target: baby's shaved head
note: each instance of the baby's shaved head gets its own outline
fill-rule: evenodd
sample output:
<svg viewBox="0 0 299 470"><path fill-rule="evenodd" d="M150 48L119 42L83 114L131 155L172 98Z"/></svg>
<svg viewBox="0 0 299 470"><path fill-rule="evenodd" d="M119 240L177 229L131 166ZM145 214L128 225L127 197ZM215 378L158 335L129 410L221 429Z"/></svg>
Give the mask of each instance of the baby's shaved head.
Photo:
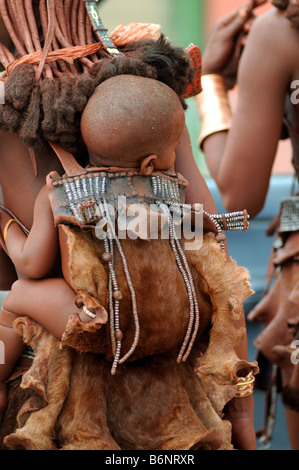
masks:
<svg viewBox="0 0 299 470"><path fill-rule="evenodd" d="M81 125L82 136L87 147L92 164L99 166L131 166L147 155L154 154L158 156L171 146L178 143L184 127L185 121L184 111L180 100L174 91L161 82L153 79L130 75L121 75L109 79L98 86L96 90L88 102L82 116Z"/></svg>

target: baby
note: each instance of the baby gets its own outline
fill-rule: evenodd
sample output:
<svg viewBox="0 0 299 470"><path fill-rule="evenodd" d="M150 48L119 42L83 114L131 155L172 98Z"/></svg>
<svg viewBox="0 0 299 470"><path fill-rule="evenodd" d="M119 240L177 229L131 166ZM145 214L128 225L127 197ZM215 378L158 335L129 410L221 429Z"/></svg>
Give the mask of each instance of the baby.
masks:
<svg viewBox="0 0 299 470"><path fill-rule="evenodd" d="M140 169L141 175L150 176L154 170L165 170L174 169L175 151L179 143L185 124L184 110L178 97L168 86L156 80L130 75L121 75L109 79L99 85L87 104L82 116L81 125L82 136L87 147L90 167L116 167L130 169ZM63 336L70 315L77 311L82 322L90 322L94 314L83 307L79 308L75 303L76 294L67 281L68 277L62 262L63 277L54 279L45 278L53 266L60 251L65 251L65 241L55 226L46 184L40 192L35 203L33 226L27 238L17 222L2 211L0 224L7 252L21 274L19 280L15 282L5 300L0 315L0 340L5 344L5 364L0 364L0 411L7 407L7 387L5 382L9 377L24 348L23 340L12 328L13 321L19 316L27 316L40 324L59 339Z"/></svg>

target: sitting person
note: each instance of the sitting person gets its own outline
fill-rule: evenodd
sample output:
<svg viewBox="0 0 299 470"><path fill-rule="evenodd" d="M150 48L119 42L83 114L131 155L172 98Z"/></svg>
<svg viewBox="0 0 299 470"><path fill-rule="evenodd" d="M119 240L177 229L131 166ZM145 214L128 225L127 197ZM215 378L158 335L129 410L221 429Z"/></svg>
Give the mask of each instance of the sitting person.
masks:
<svg viewBox="0 0 299 470"><path fill-rule="evenodd" d="M178 146L185 124L184 110L178 97L169 87L158 81L141 77L119 76L110 79L100 85L86 106L81 122L82 135L89 153L90 166L99 167L115 167L140 169L141 175L149 176L154 169L167 170L174 168L175 150ZM18 316L27 316L40 324L59 339L62 337L71 314L77 311L82 322L89 322L95 317L95 313L84 306L78 307L75 303L76 294L67 282L68 274L63 268L64 277L43 279L51 269L56 259L59 248L65 253L62 240L55 225L46 184L36 199L33 225L28 238L16 221L4 212L1 212L1 228L6 248L8 254L24 277L15 282L4 302L0 317L0 340L5 344L5 364L0 365L0 411L7 407L6 382L24 348L24 342L12 327L13 320ZM108 321L105 317L103 323Z"/></svg>

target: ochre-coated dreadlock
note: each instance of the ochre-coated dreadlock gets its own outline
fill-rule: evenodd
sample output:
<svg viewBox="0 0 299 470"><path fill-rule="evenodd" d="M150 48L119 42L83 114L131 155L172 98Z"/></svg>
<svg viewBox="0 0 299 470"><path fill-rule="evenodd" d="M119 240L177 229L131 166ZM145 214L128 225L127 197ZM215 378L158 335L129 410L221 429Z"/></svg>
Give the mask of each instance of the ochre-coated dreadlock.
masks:
<svg viewBox="0 0 299 470"><path fill-rule="evenodd" d="M83 0L42 0L33 2L33 0L0 0L0 12L6 27L15 47L14 55L0 43L0 60L6 69L5 84L5 105L0 106L0 129L17 133L27 146L37 150L46 141L51 140L58 143L65 149L73 153L82 163L86 150L80 132L80 122L82 113L88 100L98 85L108 78L121 74L137 75L157 79L167 84L177 93L186 109L182 96L193 77L193 70L189 56L183 48L172 47L162 34L158 40L147 39L136 41L120 48L121 55L111 56L102 46L97 33L93 28Z"/></svg>
<svg viewBox="0 0 299 470"><path fill-rule="evenodd" d="M285 10L286 12L286 16L291 22L293 26L297 29L299 29L299 3L293 3L289 0L273 0L272 3L274 6L281 10Z"/></svg>

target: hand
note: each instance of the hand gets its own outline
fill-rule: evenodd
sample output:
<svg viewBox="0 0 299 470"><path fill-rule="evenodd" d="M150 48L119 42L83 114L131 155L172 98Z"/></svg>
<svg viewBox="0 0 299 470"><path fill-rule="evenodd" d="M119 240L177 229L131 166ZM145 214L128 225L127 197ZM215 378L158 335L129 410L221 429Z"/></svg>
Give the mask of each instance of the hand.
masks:
<svg viewBox="0 0 299 470"><path fill-rule="evenodd" d="M268 0L250 0L249 2L216 22L213 28L203 56L203 66L202 70L203 74L221 74L225 80L227 89L231 89L235 85L239 61L249 32L255 16L253 10L266 2Z"/></svg>

